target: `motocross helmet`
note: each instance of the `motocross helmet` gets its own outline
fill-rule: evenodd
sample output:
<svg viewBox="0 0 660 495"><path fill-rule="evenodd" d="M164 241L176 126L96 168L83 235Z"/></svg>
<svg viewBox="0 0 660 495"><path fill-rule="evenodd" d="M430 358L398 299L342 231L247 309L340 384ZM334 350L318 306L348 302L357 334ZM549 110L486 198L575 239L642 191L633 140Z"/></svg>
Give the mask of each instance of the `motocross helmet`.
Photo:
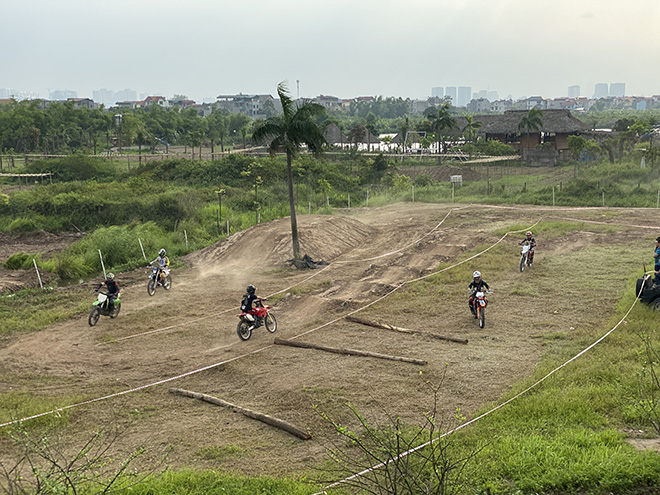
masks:
<svg viewBox="0 0 660 495"><path fill-rule="evenodd" d="M251 284L247 286L246 292L249 294L255 294L256 290L256 287Z"/></svg>
<svg viewBox="0 0 660 495"><path fill-rule="evenodd" d="M530 231L529 231L526 233L526 237L529 238L533 237L532 236L532 232Z"/></svg>
<svg viewBox="0 0 660 495"><path fill-rule="evenodd" d="M481 279L481 273L478 271L474 271L473 274L473 278L476 282L477 281Z"/></svg>
<svg viewBox="0 0 660 495"><path fill-rule="evenodd" d="M165 256L166 252L166 250L165 249L161 249L159 252L159 256Z"/></svg>
<svg viewBox="0 0 660 495"><path fill-rule="evenodd" d="M109 280L114 280L115 275L113 275L115 274L111 272L107 274L106 279Z"/></svg>

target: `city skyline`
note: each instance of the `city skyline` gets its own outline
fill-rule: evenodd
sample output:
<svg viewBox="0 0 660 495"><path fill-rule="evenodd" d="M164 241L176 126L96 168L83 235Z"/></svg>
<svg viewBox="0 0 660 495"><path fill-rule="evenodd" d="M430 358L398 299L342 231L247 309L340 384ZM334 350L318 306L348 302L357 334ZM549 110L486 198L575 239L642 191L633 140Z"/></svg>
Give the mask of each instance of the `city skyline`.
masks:
<svg viewBox="0 0 660 495"><path fill-rule="evenodd" d="M527 2L520 0L412 0L404 5L389 0L370 0L322 2L246 0L239 2L200 0L144 0L140 1L24 0L3 5L3 18L27 21L5 23L0 33L0 43L4 48L0 86L46 97L53 90L75 90L80 97L92 97L93 90L133 88L140 94L164 95L185 94L197 102L223 94L274 94L278 82L287 81L292 96L311 97L322 93L347 98L364 95L420 99L428 97L433 86L468 86L477 91L498 91L501 98L541 95L550 98L565 96L568 86L579 85L586 94L596 83L625 81L628 95L653 96L660 69L652 63L660 52L660 39L651 35L660 17L660 3L650 0L632 0L625 5L629 16L622 16L620 3L613 0L583 0L577 3L566 0Z"/></svg>

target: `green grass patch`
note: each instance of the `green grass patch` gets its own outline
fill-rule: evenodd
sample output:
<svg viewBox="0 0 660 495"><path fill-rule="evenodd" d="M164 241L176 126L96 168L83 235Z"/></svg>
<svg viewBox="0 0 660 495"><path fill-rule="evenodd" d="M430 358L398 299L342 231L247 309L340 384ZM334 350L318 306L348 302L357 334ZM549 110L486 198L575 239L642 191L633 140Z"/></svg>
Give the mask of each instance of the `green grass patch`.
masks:
<svg viewBox="0 0 660 495"><path fill-rule="evenodd" d="M81 288L64 291L33 289L28 289L0 297L0 336L5 336L17 333L27 333L41 330L51 325L88 312L92 301L89 295L89 290Z"/></svg>
<svg viewBox="0 0 660 495"><path fill-rule="evenodd" d="M244 451L240 447L233 445L223 445L221 446L215 446L203 447L196 452L196 456L206 460L222 461L228 459L241 457L244 455Z"/></svg>
<svg viewBox="0 0 660 495"><path fill-rule="evenodd" d="M139 484L128 489L122 490L114 493L137 495L155 495L159 494L184 495L212 495L216 494L249 495L261 494L276 495L306 495L319 491L319 486L314 486L304 481L259 477L251 478L208 470L203 471L185 470L178 471L168 471L160 475L151 477Z"/></svg>

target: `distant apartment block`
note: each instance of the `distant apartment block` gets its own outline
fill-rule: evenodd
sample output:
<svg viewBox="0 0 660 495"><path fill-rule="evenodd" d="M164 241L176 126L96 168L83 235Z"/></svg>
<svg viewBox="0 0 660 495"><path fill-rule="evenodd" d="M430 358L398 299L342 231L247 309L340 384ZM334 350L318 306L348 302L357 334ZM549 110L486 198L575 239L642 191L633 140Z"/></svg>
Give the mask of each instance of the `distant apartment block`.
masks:
<svg viewBox="0 0 660 495"><path fill-rule="evenodd" d="M625 95L625 83L611 83L610 85L609 92L609 96L616 97L624 97Z"/></svg>
<svg viewBox="0 0 660 495"><path fill-rule="evenodd" d="M320 95L311 100L313 102L319 104L325 108L332 111L342 110L342 101L338 97L325 95Z"/></svg>
<svg viewBox="0 0 660 495"><path fill-rule="evenodd" d="M472 98L472 88L470 87L463 86L458 88L457 97L457 101L456 106L462 107L468 104Z"/></svg>
<svg viewBox="0 0 660 495"><path fill-rule="evenodd" d="M452 105L456 106L457 104L457 88L452 86L447 86L449 87L445 87L445 97L449 98L451 102Z"/></svg>
<svg viewBox="0 0 660 495"><path fill-rule="evenodd" d="M241 113L253 118L267 118L265 110L265 105L269 102L275 107L275 99L270 95L245 95L241 93L237 95L217 95L216 107L226 110L234 114Z"/></svg>
<svg viewBox="0 0 660 495"><path fill-rule="evenodd" d="M579 85L573 85L568 87L568 98L578 98L580 95L580 91L581 89Z"/></svg>
<svg viewBox="0 0 660 495"><path fill-rule="evenodd" d="M412 99L414 100L410 100L409 104L410 114L422 114L428 108L432 106L428 99L424 100Z"/></svg>
<svg viewBox="0 0 660 495"><path fill-rule="evenodd" d="M431 97L435 97L442 98L444 97L444 87L433 87L431 90Z"/></svg>
<svg viewBox="0 0 660 495"><path fill-rule="evenodd" d="M489 100L485 98L476 98L478 99L473 99L468 103L467 108L469 112L474 114L489 113L491 112L491 104Z"/></svg>
<svg viewBox="0 0 660 495"><path fill-rule="evenodd" d="M50 100L59 101L64 101L70 99L77 98L78 96L76 91L68 90L55 90L50 92L49 97Z"/></svg>
<svg viewBox="0 0 660 495"><path fill-rule="evenodd" d="M605 98L609 96L609 92L608 85L607 83L596 83L594 89L594 98L598 99L599 98Z"/></svg>
<svg viewBox="0 0 660 495"><path fill-rule="evenodd" d="M87 98L68 98L67 101L72 101L75 108L83 108L92 109L99 108L100 104L95 102L93 99Z"/></svg>
<svg viewBox="0 0 660 495"><path fill-rule="evenodd" d="M513 108L513 100L509 99L504 99L502 100L495 100L491 102L491 111L497 113L502 113Z"/></svg>

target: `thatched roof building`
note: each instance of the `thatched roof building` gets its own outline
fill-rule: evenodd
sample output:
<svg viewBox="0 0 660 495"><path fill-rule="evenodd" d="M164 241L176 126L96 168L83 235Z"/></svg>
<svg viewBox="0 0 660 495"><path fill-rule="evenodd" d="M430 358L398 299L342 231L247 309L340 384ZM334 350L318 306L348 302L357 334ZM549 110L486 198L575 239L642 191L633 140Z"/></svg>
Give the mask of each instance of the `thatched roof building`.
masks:
<svg viewBox="0 0 660 495"><path fill-rule="evenodd" d="M337 144L342 145L347 143L348 141L347 137L343 134L339 127L335 123L331 123L325 131L324 134L326 141L329 145L335 145Z"/></svg>
<svg viewBox="0 0 660 495"><path fill-rule="evenodd" d="M542 124L539 131L544 133L565 134L573 134L582 132L589 129L588 125L576 118L572 116L569 110L557 109L559 110L544 110L542 114ZM479 133L497 135L520 133L518 126L523 118L529 113L524 110L510 110L501 115L483 116L475 116L473 120L483 122ZM487 122L484 121L483 117L488 117Z"/></svg>

